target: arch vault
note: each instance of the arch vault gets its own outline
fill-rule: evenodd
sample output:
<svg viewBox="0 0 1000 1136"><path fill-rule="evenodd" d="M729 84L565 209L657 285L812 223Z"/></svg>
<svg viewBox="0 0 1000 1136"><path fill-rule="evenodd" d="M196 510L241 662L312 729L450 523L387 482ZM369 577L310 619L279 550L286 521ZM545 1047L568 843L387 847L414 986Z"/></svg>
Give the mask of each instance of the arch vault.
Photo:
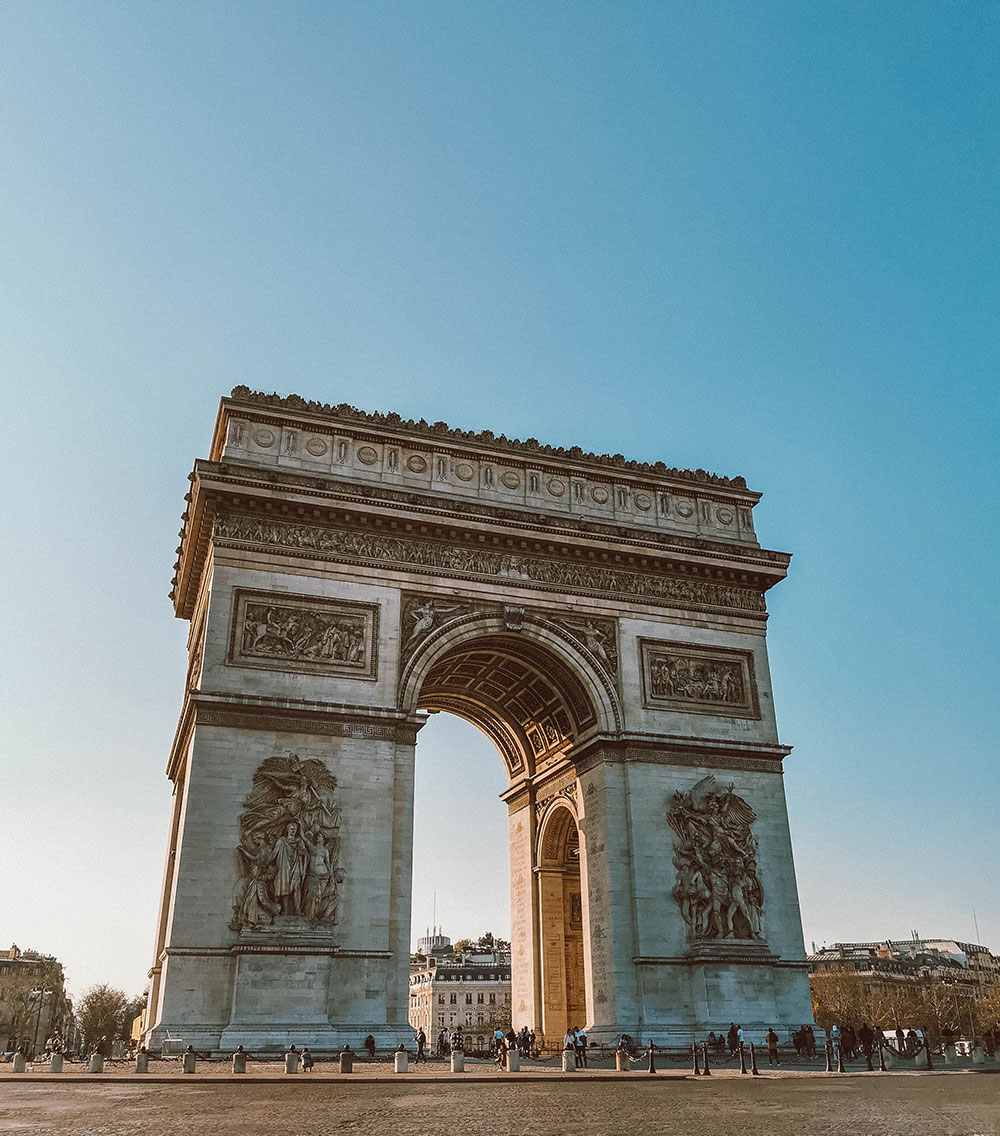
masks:
<svg viewBox="0 0 1000 1136"><path fill-rule="evenodd" d="M766 656L764 593L786 573L788 556L760 549L751 522L757 495L735 480L509 440L239 389L222 401L209 459L195 463L171 598L191 627L184 705L169 762L174 808L150 993L148 1045L179 1035L199 1049L284 1047L290 1040L329 1050L372 1033L382 1045L407 1038L414 762L417 735L429 712L454 712L492 738L506 766L511 860L513 1019L556 1041L570 1024L586 1024L592 1037L611 1041L619 1032L676 1043L739 1018L747 1029L808 1021L811 1009L786 815Z"/></svg>

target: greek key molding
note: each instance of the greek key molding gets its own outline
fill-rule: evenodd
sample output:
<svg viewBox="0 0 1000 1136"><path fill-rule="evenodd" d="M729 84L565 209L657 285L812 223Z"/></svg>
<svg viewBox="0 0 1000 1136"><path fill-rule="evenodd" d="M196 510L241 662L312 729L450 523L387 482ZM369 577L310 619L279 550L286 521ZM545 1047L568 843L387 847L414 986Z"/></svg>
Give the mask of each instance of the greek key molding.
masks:
<svg viewBox="0 0 1000 1136"><path fill-rule="evenodd" d="M625 569L567 562L542 556L504 553L409 538L353 531L329 526L322 527L241 514L216 515L212 538L219 547L276 549L310 558L381 567L393 562L408 571L426 571L436 576L500 580L510 586L578 593L597 596L618 595L672 607L735 612L751 617L766 618L762 592L673 575L656 575Z"/></svg>

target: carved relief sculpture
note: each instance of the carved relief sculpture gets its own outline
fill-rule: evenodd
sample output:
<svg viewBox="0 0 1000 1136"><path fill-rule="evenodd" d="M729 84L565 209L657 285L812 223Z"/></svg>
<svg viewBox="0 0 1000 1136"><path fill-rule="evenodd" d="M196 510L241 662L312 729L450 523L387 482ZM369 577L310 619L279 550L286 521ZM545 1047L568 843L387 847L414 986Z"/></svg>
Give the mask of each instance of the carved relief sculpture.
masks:
<svg viewBox="0 0 1000 1136"><path fill-rule="evenodd" d="M760 713L751 651L717 647L706 648L691 644L649 640L640 640L645 699L646 705L657 708L749 718L760 718Z"/></svg>
<svg viewBox="0 0 1000 1136"><path fill-rule="evenodd" d="M750 829L757 816L748 803L734 793L732 784L721 790L714 777L708 774L688 792L675 791L666 820L677 837L673 858L678 878L673 893L692 939L700 940L760 940L763 894L757 866L757 842Z"/></svg>
<svg viewBox="0 0 1000 1136"><path fill-rule="evenodd" d="M547 618L566 630L587 647L590 652L613 678L618 674L618 652L616 626L616 620L586 617L574 618L566 617L556 613L545 613Z"/></svg>
<svg viewBox="0 0 1000 1136"><path fill-rule="evenodd" d="M239 878L230 926L233 931L258 930L274 925L278 916L303 917L316 925L332 925L337 922L338 890L345 876L337 866L340 842L341 811L332 798L337 780L319 759L302 760L294 755L269 757L257 770L240 819L240 843L237 849Z"/></svg>
<svg viewBox="0 0 1000 1136"><path fill-rule="evenodd" d="M326 600L318 597L235 589L228 664L305 673L340 674L364 678L375 678L377 650L377 605Z"/></svg>

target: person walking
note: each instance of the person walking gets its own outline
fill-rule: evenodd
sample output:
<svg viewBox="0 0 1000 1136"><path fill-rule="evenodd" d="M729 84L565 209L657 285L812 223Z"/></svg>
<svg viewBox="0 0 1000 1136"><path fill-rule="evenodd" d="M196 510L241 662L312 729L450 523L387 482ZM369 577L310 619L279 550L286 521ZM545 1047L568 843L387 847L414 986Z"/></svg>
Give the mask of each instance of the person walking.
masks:
<svg viewBox="0 0 1000 1136"><path fill-rule="evenodd" d="M305 1073L310 1073L314 1066L315 1062L312 1054L308 1047L303 1047L300 1057L302 1068Z"/></svg>
<svg viewBox="0 0 1000 1136"><path fill-rule="evenodd" d="M419 1064L421 1060L427 1061L425 1050L427 1040L425 1032L422 1028L419 1028L415 1036L416 1052L415 1064Z"/></svg>
<svg viewBox="0 0 1000 1136"><path fill-rule="evenodd" d="M772 1026L770 1027L766 1035L766 1040L768 1052L768 1064L780 1064L778 1052L778 1046L779 1038Z"/></svg>
<svg viewBox="0 0 1000 1136"><path fill-rule="evenodd" d="M370 1034L366 1036L363 1044L368 1053L369 1058L374 1058L376 1046L374 1036Z"/></svg>
<svg viewBox="0 0 1000 1136"><path fill-rule="evenodd" d="M583 1068L588 1068L588 1058L587 1054L588 1040L585 1028L581 1028L576 1031L578 1047L577 1051Z"/></svg>
<svg viewBox="0 0 1000 1136"><path fill-rule="evenodd" d="M727 1035L728 1049L730 1057L734 1055L737 1049L738 1043L738 1029L735 1023L731 1022Z"/></svg>

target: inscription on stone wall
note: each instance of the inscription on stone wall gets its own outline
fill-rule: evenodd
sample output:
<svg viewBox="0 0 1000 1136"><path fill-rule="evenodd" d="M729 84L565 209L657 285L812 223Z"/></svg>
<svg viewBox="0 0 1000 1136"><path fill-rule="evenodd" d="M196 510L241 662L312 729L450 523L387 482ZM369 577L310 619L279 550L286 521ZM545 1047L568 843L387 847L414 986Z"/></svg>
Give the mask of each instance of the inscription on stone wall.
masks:
<svg viewBox="0 0 1000 1136"><path fill-rule="evenodd" d="M235 589L234 594L228 664L304 673L333 674L371 679L376 677L377 663L378 605L327 600L320 597L239 589Z"/></svg>
<svg viewBox="0 0 1000 1136"><path fill-rule="evenodd" d="M235 931L288 928L305 920L314 926L336 924L340 885L345 877L339 866L341 810L332 798L337 782L324 763L317 759L303 760L294 754L272 756L258 767L240 819L240 843L236 851L239 876L230 928Z"/></svg>
<svg viewBox="0 0 1000 1136"><path fill-rule="evenodd" d="M675 791L666 820L677 836L673 859L677 874L673 895L693 939L760 939L763 892L757 869L757 842L750 829L757 816L747 801L735 794L733 783L721 790L713 775L707 775L688 792Z"/></svg>
<svg viewBox="0 0 1000 1136"><path fill-rule="evenodd" d="M645 704L654 708L721 715L743 718L760 718L752 651L718 647L701 647L687 643L640 639L640 648Z"/></svg>

